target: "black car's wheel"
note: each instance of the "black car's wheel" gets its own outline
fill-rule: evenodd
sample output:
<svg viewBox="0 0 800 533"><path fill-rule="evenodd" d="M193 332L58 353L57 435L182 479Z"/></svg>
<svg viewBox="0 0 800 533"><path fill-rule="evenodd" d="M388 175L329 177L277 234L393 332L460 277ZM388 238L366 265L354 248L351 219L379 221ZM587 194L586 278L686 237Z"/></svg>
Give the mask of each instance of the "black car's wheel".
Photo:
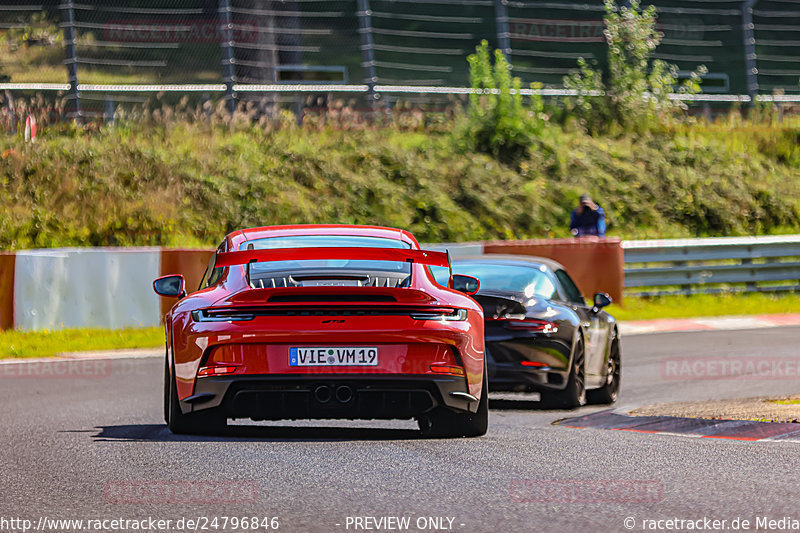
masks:
<svg viewBox="0 0 800 533"><path fill-rule="evenodd" d="M488 400L488 376L485 362L484 365L483 382L477 412L455 413L446 408L439 408L419 419L419 426L424 436L445 438L454 437L476 437L485 435L488 429L488 413L489 409Z"/></svg>
<svg viewBox="0 0 800 533"><path fill-rule="evenodd" d="M585 373L585 349L583 340L580 336L575 345L572 365L566 386L563 390L551 391L542 394L542 402L546 408L565 409L574 409L586 405Z"/></svg>
<svg viewBox="0 0 800 533"><path fill-rule="evenodd" d="M608 365L605 385L598 389L587 391L587 397L588 403L595 404L610 404L615 402L617 398L620 386L621 362L621 356L619 342L616 338L612 343L609 355Z"/></svg>
<svg viewBox="0 0 800 533"><path fill-rule="evenodd" d="M168 403L165 407L167 418L167 424L170 431L175 434L214 434L222 431L226 425L226 418L222 412L218 408L214 408L195 413L183 414L181 411L177 394L175 379L166 372L166 379L165 383L169 383Z"/></svg>

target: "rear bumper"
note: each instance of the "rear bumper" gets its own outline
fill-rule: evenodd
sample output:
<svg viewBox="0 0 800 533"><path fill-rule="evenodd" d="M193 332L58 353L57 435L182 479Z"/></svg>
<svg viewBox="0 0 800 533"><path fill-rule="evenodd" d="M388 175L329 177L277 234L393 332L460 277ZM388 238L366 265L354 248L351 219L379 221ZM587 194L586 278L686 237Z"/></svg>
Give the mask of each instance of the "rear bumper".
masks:
<svg viewBox="0 0 800 533"><path fill-rule="evenodd" d="M402 376L365 376L334 374L319 374L311 376L283 375L254 375L198 378L193 395L180 402L183 413L196 412L220 406L228 418L250 418L256 420L304 419L408 419L418 417L435 408L442 406L458 411L476 411L478 402L468 395L466 380L458 377ZM320 387L326 388L331 397L326 401L317 392Z"/></svg>
<svg viewBox="0 0 800 533"><path fill-rule="evenodd" d="M519 364L511 363L494 364L488 362L488 378L490 391L533 392L538 392L563 389L566 385L568 373L544 368L527 368Z"/></svg>
<svg viewBox="0 0 800 533"><path fill-rule="evenodd" d="M490 391L533 392L538 392L563 389L566 385L569 372L563 367L567 364L559 357L553 355L559 352L548 346L543 346L535 339L514 339L515 342L487 342L486 355L489 387ZM538 366L527 366L523 363L534 363Z"/></svg>

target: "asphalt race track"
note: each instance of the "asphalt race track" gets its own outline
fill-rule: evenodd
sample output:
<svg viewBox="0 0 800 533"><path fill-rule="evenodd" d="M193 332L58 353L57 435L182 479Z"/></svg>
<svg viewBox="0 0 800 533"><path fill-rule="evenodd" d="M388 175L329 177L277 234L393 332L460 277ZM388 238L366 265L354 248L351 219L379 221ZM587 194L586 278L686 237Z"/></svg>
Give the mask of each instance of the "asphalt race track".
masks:
<svg viewBox="0 0 800 533"><path fill-rule="evenodd" d="M756 520L800 519L798 475L800 443L736 441L553 426L555 420L599 410L596 406L570 412L540 410L536 401L494 400L488 436L479 439L421 440L412 422L289 422L267 426L239 423L221 437L175 437L166 429L161 415L162 363L160 357L92 362L96 366L73 369L69 377L0 365L2 475L0 517L28 519L36 527L41 519L172 519L171 531L204 530L173 525L179 518L278 517L279 531L363 531L375 522L356 521L356 517L408 517L410 531L449 527L457 531L649 531L647 520L669 519L702 520L693 526L711 526L702 519L729 521L721 530L733 530L732 520L750 520L749 530L756 530ZM617 410L664 402L800 393L800 380L777 376L733 379L677 379L665 374L665 361L678 357L714 359L761 357L797 360L800 328L639 335L623 338L623 384ZM661 522L661 531L691 530L684 524ZM244 531L217 523L207 522L206 530ZM383 522L381 531L402 531L396 522ZM0 531L16 531L0 520Z"/></svg>

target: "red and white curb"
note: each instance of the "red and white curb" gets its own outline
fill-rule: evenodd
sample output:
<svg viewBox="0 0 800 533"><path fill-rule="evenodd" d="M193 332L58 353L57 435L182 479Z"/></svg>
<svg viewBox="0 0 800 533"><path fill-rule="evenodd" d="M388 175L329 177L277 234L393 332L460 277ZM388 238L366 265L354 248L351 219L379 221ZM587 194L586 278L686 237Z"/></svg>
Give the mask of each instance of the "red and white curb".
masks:
<svg viewBox="0 0 800 533"><path fill-rule="evenodd" d="M620 322L620 330L622 335L631 335L655 333L706 331L760 329L787 326L800 326L800 314L773 314L767 315L732 316L671 319L663 319Z"/></svg>
<svg viewBox="0 0 800 533"><path fill-rule="evenodd" d="M669 416L635 416L613 410L605 410L578 417L559 420L553 425L565 427L584 429L588 428L653 434L657 433L689 437L749 441L769 441L800 442L800 424L785 422L767 422L744 420L729 420L673 417Z"/></svg>

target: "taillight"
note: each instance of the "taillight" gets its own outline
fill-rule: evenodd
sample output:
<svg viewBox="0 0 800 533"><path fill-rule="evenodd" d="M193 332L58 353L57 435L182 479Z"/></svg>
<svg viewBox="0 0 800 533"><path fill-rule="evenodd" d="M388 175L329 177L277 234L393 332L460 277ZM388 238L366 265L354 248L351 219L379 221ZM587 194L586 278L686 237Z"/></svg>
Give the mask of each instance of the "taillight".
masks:
<svg viewBox="0 0 800 533"><path fill-rule="evenodd" d="M435 373L442 374L447 374L463 376L466 374L463 368L459 366L446 365L440 364L430 364L430 370Z"/></svg>
<svg viewBox="0 0 800 533"><path fill-rule="evenodd" d="M446 309L444 310L424 311L415 312L410 315L412 319L419 320L452 321L465 321L467 318L467 309Z"/></svg>
<svg viewBox="0 0 800 533"><path fill-rule="evenodd" d="M520 363L522 366L533 367L547 367L550 366L546 364L541 362L535 361L523 361Z"/></svg>
<svg viewBox="0 0 800 533"><path fill-rule="evenodd" d="M234 310L226 310L199 310L191 312L194 322L225 322L246 321L250 321L254 319L255 315L251 313Z"/></svg>
<svg viewBox="0 0 800 533"><path fill-rule="evenodd" d="M238 366L232 365L219 365L217 366L201 367L198 372L198 377L203 377L221 375L231 374L235 372Z"/></svg>
<svg viewBox="0 0 800 533"><path fill-rule="evenodd" d="M504 325L508 329L517 330L521 330L540 333L554 333L558 332L558 327L556 323L542 320L525 318L521 319L495 318L497 319L486 319L487 322L493 322Z"/></svg>

